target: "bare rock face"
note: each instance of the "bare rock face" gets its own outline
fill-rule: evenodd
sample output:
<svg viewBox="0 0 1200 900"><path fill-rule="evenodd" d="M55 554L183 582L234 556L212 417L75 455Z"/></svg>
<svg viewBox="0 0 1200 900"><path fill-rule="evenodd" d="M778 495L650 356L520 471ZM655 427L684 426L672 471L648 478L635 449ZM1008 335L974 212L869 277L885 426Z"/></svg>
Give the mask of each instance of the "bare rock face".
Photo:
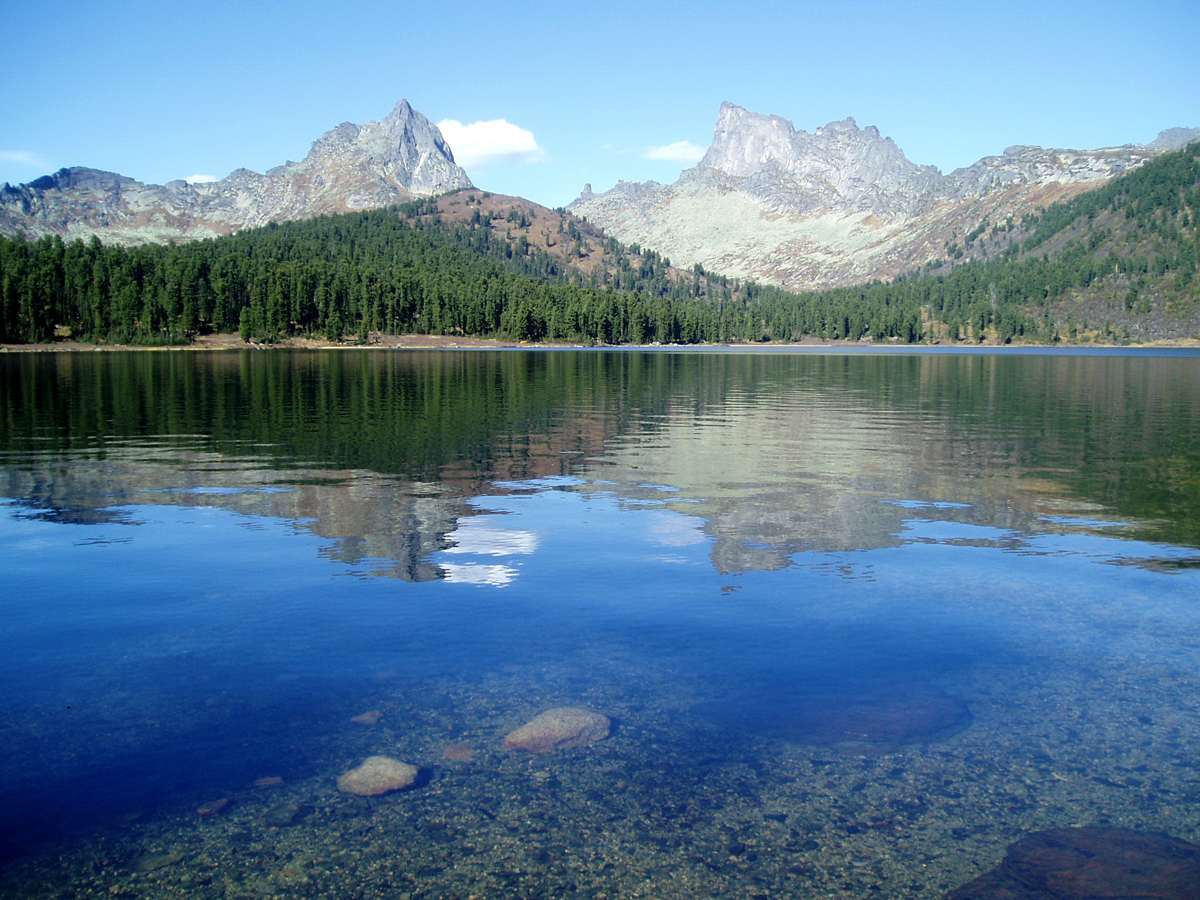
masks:
<svg viewBox="0 0 1200 900"><path fill-rule="evenodd" d="M1192 143L1200 141L1200 128L1177 128L1167 129L1160 132L1156 140L1145 146L1150 149L1163 152L1182 149Z"/></svg>
<svg viewBox="0 0 1200 900"><path fill-rule="evenodd" d="M794 129L791 122L775 116L763 116L725 102L721 108L712 146L693 172L732 189L744 191L778 212L806 212L820 210L862 211L891 216L913 214L941 177L935 167L920 167L911 162L890 138L882 137L874 126L861 130L853 118L831 123L812 134Z"/></svg>
<svg viewBox="0 0 1200 900"><path fill-rule="evenodd" d="M1059 828L1031 834L1011 845L1004 860L996 869L946 895L946 900L1124 900L1192 900L1200 896L1200 847L1164 834L1103 827Z"/></svg>
<svg viewBox="0 0 1200 900"><path fill-rule="evenodd" d="M583 708L564 707L547 710L506 737L503 745L504 749L518 749L540 754L580 746L608 738L611 731L611 721L605 716Z"/></svg>
<svg viewBox="0 0 1200 900"><path fill-rule="evenodd" d="M419 773L418 767L384 756L371 756L357 767L341 775L337 780L337 786L340 791L361 796L376 796L410 787L415 783Z"/></svg>
<svg viewBox="0 0 1200 900"><path fill-rule="evenodd" d="M242 168L215 183L195 184L175 180L164 186L145 184L117 174L85 168L68 168L25 185L0 187L0 234L11 236L21 232L32 238L56 233L67 239L99 236L104 242L135 243L210 237L275 222L374 208L473 186L434 124L402 99L386 118L360 126L344 122L317 140L304 160L284 164L262 175Z"/></svg>
<svg viewBox="0 0 1200 900"><path fill-rule="evenodd" d="M567 208L622 240L653 248L684 268L699 263L713 272L771 283L795 290L821 289L893 277L943 255L948 244L987 220L996 225L1100 185L1139 166L1157 154L1200 138L1200 129L1171 129L1149 145L1082 151L1017 146L947 175L909 160L897 145L874 127L860 128L852 117L806 133L780 117L761 115L725 102L721 108L712 143L704 158L672 185L620 183L601 195L589 189Z"/></svg>

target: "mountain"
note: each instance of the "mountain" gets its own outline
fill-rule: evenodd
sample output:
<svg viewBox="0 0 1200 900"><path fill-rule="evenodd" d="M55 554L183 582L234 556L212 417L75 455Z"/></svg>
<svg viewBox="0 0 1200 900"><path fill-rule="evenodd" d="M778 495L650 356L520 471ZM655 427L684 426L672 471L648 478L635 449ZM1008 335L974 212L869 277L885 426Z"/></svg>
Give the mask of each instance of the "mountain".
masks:
<svg viewBox="0 0 1200 900"><path fill-rule="evenodd" d="M198 184L176 181L163 185L148 185L118 174L79 167L64 169L25 185L0 187L0 234L13 236L22 231L31 238L54 234L69 239L98 235L107 243L137 243L218 236L269 223L310 218L318 215L376 208L472 186L437 127L402 99L386 118L360 126L344 122L315 141L306 159L273 168L264 175L240 168L218 182Z"/></svg>
<svg viewBox="0 0 1200 900"><path fill-rule="evenodd" d="M1200 142L1160 154L1130 172L1034 215L975 228L946 248L947 256L892 281L802 293L707 272L698 264L686 272L672 268L660 252L622 243L565 212L474 189L378 209L268 225L212 240L125 246L45 236L35 241L0 237L0 342L48 342L56 337L107 343L184 344L197 335L235 331L255 343L317 337L340 342L348 332L364 345L411 333L608 344L827 340L913 343L1200 340Z"/></svg>
<svg viewBox="0 0 1200 900"><path fill-rule="evenodd" d="M954 243L986 223L1007 223L1090 189L1140 166L1155 156L1200 138L1200 129L1170 129L1150 145L1079 151L1016 146L945 176L933 166L918 166L874 127L860 128L851 117L807 134L780 117L761 115L726 102L721 108L712 144L703 159L671 185L619 182L611 191L595 195L589 186L568 208L621 240L651 246L682 266L699 265L732 277L749 278L795 290L821 289L891 278L947 255Z"/></svg>

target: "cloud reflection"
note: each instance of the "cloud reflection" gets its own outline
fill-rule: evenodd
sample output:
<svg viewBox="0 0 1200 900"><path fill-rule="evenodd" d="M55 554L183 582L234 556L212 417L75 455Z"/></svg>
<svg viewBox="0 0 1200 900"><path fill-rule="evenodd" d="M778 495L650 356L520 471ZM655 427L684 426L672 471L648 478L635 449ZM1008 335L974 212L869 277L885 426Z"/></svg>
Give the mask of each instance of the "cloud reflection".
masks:
<svg viewBox="0 0 1200 900"><path fill-rule="evenodd" d="M501 528L484 518L465 517L459 519L455 530L445 537L451 544L442 553L486 557L505 557L533 554L540 544L538 535L533 531ZM503 587L513 582L518 573L517 569L507 565L470 562L438 562L447 582Z"/></svg>
<svg viewBox="0 0 1200 900"><path fill-rule="evenodd" d="M454 544L443 552L451 554L467 554L485 556L529 555L535 552L539 545L539 538L534 532L499 528L489 523L472 519L460 520L458 527L448 538Z"/></svg>
<svg viewBox="0 0 1200 900"><path fill-rule="evenodd" d="M509 584L515 579L517 572L514 568L503 565L473 564L452 564L442 564L441 568L445 573L445 581L449 582L503 587Z"/></svg>

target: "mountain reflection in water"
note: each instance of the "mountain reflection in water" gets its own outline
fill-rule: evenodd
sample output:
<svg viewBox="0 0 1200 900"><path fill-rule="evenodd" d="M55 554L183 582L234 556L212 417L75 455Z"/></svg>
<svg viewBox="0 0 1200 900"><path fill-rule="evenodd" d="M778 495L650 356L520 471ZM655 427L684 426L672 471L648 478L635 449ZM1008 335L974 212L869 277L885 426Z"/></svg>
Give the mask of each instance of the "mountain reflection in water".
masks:
<svg viewBox="0 0 1200 900"><path fill-rule="evenodd" d="M1200 412L1192 360L1154 358L572 353L486 354L293 354L289 356L103 354L8 359L3 438L10 454L39 453L59 467L52 479L32 467L5 468L5 496L82 516L125 502L213 506L296 521L336 543L330 555L343 561L392 560L399 578L432 577L420 561L446 541L471 496L497 491L497 483L575 474L581 491L619 489L629 501L647 500L701 520L714 541L713 564L722 572L780 568L797 552L898 547L904 522L915 508L946 518L1032 532L1132 522L1127 532L1200 547L1192 426ZM60 390L80 382L88 392Z"/></svg>
<svg viewBox="0 0 1200 900"><path fill-rule="evenodd" d="M45 893L160 895L200 886L207 897L336 892L334 859L356 852L355 889L366 896L507 892L561 896L940 895L992 869L1023 834L1086 822L1200 837L1191 809L1200 653L1194 604L1200 543L1200 365L1197 355L999 355L706 352L298 352L5 355L0 360L0 520L11 594L0 610L0 723L9 753L0 764L0 838L11 865L0 890L15 897ZM502 750L503 736L549 707L592 707L617 723L607 740L534 759ZM422 766L422 781L405 793L352 803L335 790L335 776L379 753Z"/></svg>

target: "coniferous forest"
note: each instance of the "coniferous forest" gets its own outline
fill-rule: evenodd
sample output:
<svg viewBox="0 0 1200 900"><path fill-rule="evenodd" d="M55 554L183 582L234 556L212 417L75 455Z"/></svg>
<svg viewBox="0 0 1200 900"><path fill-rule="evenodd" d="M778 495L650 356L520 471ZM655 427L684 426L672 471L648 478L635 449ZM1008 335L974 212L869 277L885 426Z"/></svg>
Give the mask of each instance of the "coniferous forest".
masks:
<svg viewBox="0 0 1200 900"><path fill-rule="evenodd" d="M296 335L364 342L370 334L442 334L595 344L793 341L806 337L897 342L1129 340L1141 317L1154 313L1172 337L1192 336L1200 293L1200 144L1155 159L1124 177L1017 223L981 224L966 243L990 241L992 254L956 264L955 255L891 282L801 294L703 272L678 273L657 253L606 239L607 251L619 264L613 278L586 277L480 215L453 224L440 218L435 198L387 209L274 225L225 237L180 244L125 247L47 237L34 241L0 238L0 342L43 342L66 330L77 340L131 344L180 344L207 332L239 332L244 339L265 343Z"/></svg>

